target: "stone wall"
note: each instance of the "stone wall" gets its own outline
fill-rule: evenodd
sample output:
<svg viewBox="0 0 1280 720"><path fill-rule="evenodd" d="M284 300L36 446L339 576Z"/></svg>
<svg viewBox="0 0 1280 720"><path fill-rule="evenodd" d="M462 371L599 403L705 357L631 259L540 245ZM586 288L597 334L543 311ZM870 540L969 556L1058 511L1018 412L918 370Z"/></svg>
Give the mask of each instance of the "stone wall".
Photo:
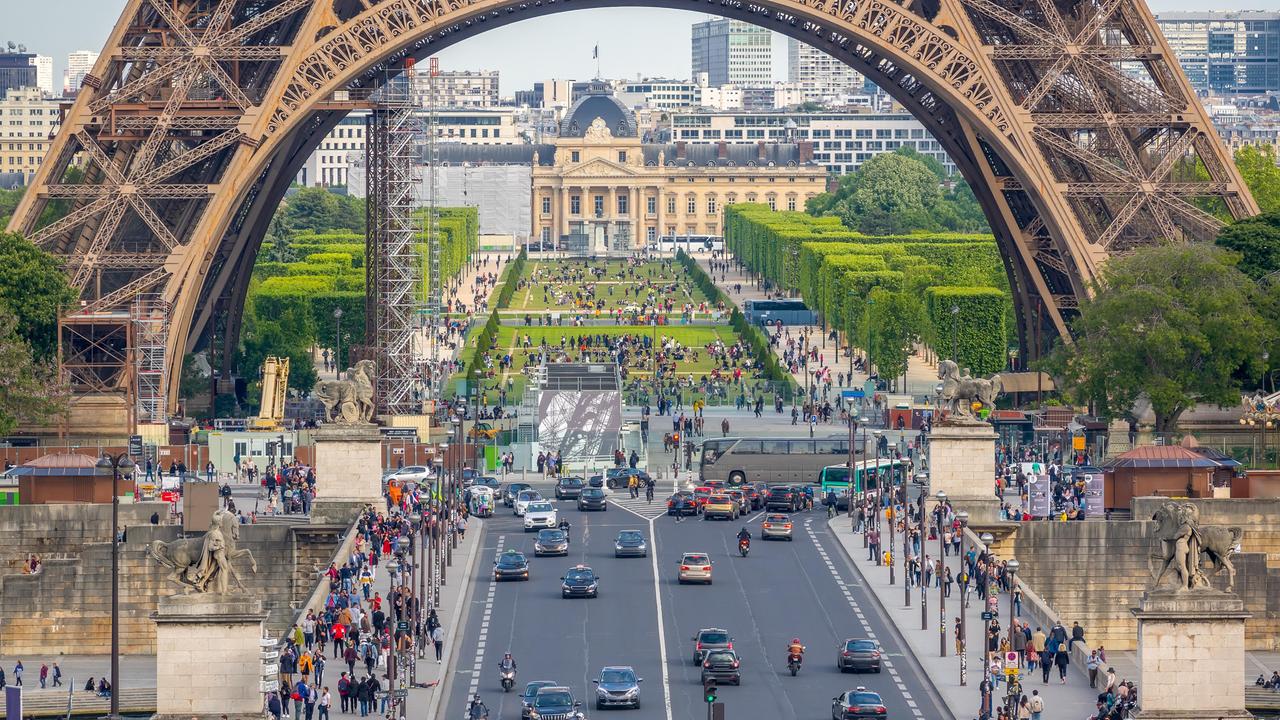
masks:
<svg viewBox="0 0 1280 720"><path fill-rule="evenodd" d="M69 654L96 654L110 652L111 544L104 541L84 543L75 557L48 558L41 573L34 575L13 574L0 576L0 655ZM277 635L292 623L295 597L308 595L317 578L310 570L318 557L331 557L348 528L261 524L241 526L240 547L250 549L257 563L257 574L250 571L247 559L236 560L236 567L250 593L260 598L269 615L267 625ZM176 526L130 526L120 552L120 635L123 654L154 654L157 634L151 616L160 597L181 592L181 588L165 579L169 571L147 556L146 550L151 540L176 540L179 530ZM47 506L78 509L88 517L95 516L99 508L87 506ZM23 511L31 508L3 508Z"/></svg>
<svg viewBox="0 0 1280 720"><path fill-rule="evenodd" d="M1150 522L1144 520L1111 521L1021 523L1009 538L994 548L1001 557L1016 556L1021 563L1020 576L1068 625L1078 621L1086 630L1088 645L1120 650L1136 649L1137 623L1129 609L1138 606L1151 578L1151 558L1157 549L1150 536ZM1245 528L1244 548L1252 551L1235 556L1236 588L1252 617L1246 622L1246 647L1250 650L1280 650L1280 567L1268 560L1279 547L1273 543L1280 538L1280 515L1258 501L1210 500L1193 501L1202 506L1201 519L1206 524L1238 525ZM1150 517L1159 499L1134 501L1134 518ZM1215 587L1226 588L1226 572L1214 578Z"/></svg>
<svg viewBox="0 0 1280 720"><path fill-rule="evenodd" d="M87 544L107 542L110 538L111 508L110 504L50 504L0 507L0 573L21 572L21 566L33 552L44 561L60 558L77 557ZM158 511L163 518L169 509L167 503L138 503L122 502L119 507L119 523L121 527L148 525L150 516Z"/></svg>

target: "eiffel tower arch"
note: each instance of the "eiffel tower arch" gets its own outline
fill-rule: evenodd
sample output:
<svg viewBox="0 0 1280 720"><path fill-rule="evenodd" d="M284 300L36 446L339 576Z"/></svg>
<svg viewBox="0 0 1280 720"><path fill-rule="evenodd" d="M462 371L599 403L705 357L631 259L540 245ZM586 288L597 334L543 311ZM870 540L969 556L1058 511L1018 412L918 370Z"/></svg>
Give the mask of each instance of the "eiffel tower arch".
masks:
<svg viewBox="0 0 1280 720"><path fill-rule="evenodd" d="M62 258L82 301L67 322L126 315L138 296L159 297L168 312L166 404L175 406L182 355L207 342L224 359L234 347L253 260L278 202L310 152L360 97L410 57L420 60L454 43L523 19L577 9L637 6L693 10L751 22L816 46L867 75L927 126L973 188L1001 247L1015 302L1020 340L1032 358L1055 336L1068 336L1068 320L1109 255L1156 241L1210 241L1226 216L1241 218L1258 210L1143 0L387 0L130 0L10 226ZM133 386L129 367L94 369L81 391L123 391ZM73 157L83 158L86 174L81 185L60 182ZM71 204L63 218L42 225L40 216L52 200ZM1196 159L1199 173L1177 172Z"/></svg>

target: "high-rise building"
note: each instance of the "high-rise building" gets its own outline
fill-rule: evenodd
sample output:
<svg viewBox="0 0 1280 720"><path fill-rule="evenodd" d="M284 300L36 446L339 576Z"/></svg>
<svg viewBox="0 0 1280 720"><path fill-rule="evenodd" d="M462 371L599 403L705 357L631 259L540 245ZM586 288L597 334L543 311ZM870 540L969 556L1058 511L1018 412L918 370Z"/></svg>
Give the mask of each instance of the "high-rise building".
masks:
<svg viewBox="0 0 1280 720"><path fill-rule="evenodd" d="M707 73L709 86L718 87L728 84L750 87L769 85L772 81L772 33L767 29L737 20L717 19L693 24L692 33L692 77L697 78L700 73Z"/></svg>
<svg viewBox="0 0 1280 720"><path fill-rule="evenodd" d="M78 92L85 75L90 73L99 56L98 52L86 51L74 51L68 55L63 75L63 95L73 95Z"/></svg>
<svg viewBox="0 0 1280 720"><path fill-rule="evenodd" d="M0 98L9 90L16 90L22 88L37 88L38 70L34 63L36 56L25 52L0 52Z"/></svg>
<svg viewBox="0 0 1280 720"><path fill-rule="evenodd" d="M851 67L817 48L793 38L788 38L788 82L801 86L805 101L816 102L836 101L850 95L862 93L865 80L864 76Z"/></svg>
<svg viewBox="0 0 1280 720"><path fill-rule="evenodd" d="M1206 11L1202 12L1168 12L1157 15L1157 21L1193 87L1201 94L1260 94L1268 92L1280 92L1280 13L1257 11Z"/></svg>
<svg viewBox="0 0 1280 720"><path fill-rule="evenodd" d="M18 89L10 89L0 97L0 173L16 173L22 176L24 184L30 182L39 168L57 131L60 117L58 100L46 97L34 84Z"/></svg>
<svg viewBox="0 0 1280 720"><path fill-rule="evenodd" d="M499 71L440 71L435 80L435 104L437 108L457 109L464 108L487 108L499 106ZM425 90L427 81L419 80L419 87Z"/></svg>
<svg viewBox="0 0 1280 720"><path fill-rule="evenodd" d="M622 83L617 93L618 100L629 108L644 107L663 110L686 109L697 105L700 92L699 86L693 82L661 79L645 79L639 81Z"/></svg>
<svg viewBox="0 0 1280 720"><path fill-rule="evenodd" d="M49 56L36 55L32 58L31 63L36 69L36 82L37 86L45 95L50 97L54 95L53 78L53 59Z"/></svg>

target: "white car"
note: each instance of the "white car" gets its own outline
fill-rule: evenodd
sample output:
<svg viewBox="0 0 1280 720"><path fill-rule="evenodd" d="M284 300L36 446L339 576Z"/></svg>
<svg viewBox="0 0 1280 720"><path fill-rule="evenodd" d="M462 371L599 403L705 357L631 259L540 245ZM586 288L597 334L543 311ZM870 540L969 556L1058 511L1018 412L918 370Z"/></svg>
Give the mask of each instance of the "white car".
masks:
<svg viewBox="0 0 1280 720"><path fill-rule="evenodd" d="M558 528L557 512L550 502L539 500L528 505L524 513L524 531L528 531L546 528Z"/></svg>
<svg viewBox="0 0 1280 720"><path fill-rule="evenodd" d="M406 466L388 474L384 477L384 481L394 479L402 483L406 481L421 483L427 480L432 474L431 469L425 466L413 465L415 466Z"/></svg>
<svg viewBox="0 0 1280 720"><path fill-rule="evenodd" d="M529 489L520 491L516 498L513 507L515 516L524 516L530 504L543 501L542 497L538 491Z"/></svg>

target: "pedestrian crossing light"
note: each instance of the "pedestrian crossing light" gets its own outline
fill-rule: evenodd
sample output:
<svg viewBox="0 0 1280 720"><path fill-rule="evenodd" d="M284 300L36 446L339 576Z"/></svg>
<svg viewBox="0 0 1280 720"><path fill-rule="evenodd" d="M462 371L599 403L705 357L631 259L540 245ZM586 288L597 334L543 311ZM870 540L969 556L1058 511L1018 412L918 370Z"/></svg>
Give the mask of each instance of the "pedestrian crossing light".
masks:
<svg viewBox="0 0 1280 720"><path fill-rule="evenodd" d="M707 679L704 683L704 699L706 703L714 703L717 698L717 689L715 679Z"/></svg>

